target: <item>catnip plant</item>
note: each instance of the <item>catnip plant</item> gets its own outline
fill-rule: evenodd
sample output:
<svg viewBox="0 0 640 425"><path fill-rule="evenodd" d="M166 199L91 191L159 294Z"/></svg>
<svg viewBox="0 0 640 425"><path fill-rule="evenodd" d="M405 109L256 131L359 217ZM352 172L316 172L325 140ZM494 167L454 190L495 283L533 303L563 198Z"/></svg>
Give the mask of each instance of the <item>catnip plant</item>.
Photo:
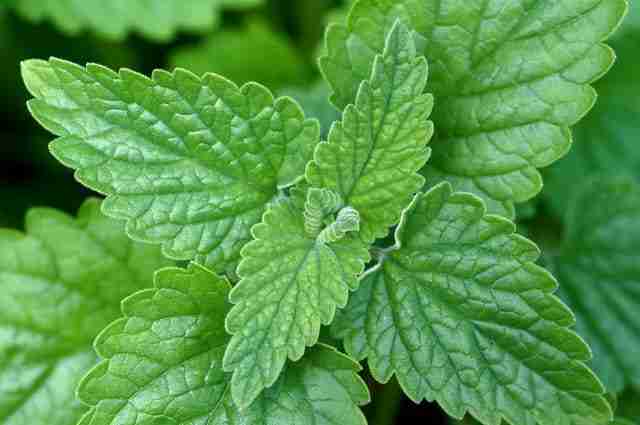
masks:
<svg viewBox="0 0 640 425"><path fill-rule="evenodd" d="M6 424L101 425L366 424L361 408L370 401L369 389L359 373L365 361L372 378L383 385L394 379L413 402L434 401L453 419L470 415L484 425L593 425L611 422L614 413L604 385L588 365L593 352L574 329L575 315L555 294L558 284L551 271L568 283L560 291L579 291L580 268L594 266L608 245L593 228L613 217L588 210L591 199L614 203L613 216L640 210L640 189L622 179L585 193L569 211L575 218L558 257L542 259L537 245L515 231L516 206L535 197L544 186L540 170L563 157L572 145L571 129L594 105L597 94L591 85L609 70L616 55L604 42L618 26L629 8L625 0L356 0L345 22L329 25L319 64L340 115L324 137L318 120L307 117L296 101L251 81L240 86L219 74L156 70L149 78L127 68L117 72L97 64L80 66L62 59L26 60L21 74L32 97L27 108L38 122L57 137L50 145L51 155L74 170L78 182L106 197L86 201L75 218L48 208L28 212L25 233L1 230L0 367L12 371L0 412ZM99 30L118 39L130 29L163 40L185 25L193 9L183 15L163 14L167 21L138 20L134 13ZM640 377L633 353L625 354L619 367L594 363L606 384ZM46 16L49 3L24 2L24 11ZM55 18L70 31L99 24ZM196 3L210 11L229 2L209 0ZM607 350L624 351L624 340L606 343ZM639 195L619 203L615 195L631 191Z"/></svg>

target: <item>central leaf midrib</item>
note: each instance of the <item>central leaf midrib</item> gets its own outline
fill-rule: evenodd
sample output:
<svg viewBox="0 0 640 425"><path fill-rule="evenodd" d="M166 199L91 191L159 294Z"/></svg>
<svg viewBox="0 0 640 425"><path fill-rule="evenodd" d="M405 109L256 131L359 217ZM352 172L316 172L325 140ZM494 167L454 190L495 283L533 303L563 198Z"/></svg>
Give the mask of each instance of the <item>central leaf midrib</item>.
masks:
<svg viewBox="0 0 640 425"><path fill-rule="evenodd" d="M284 294L288 294L290 292L291 288L297 285L297 277L300 272L308 260L315 247L311 241L309 241L308 248L303 257L294 270L291 277L285 286ZM279 297L274 313L271 317L271 321L268 328L271 331L273 327L274 318L277 317L287 296ZM270 332L264 332L263 335L258 344L259 347L262 347L269 336ZM253 372L258 366L258 362L253 362L251 369ZM289 357L289 350L287 347L287 357ZM264 383L264 377L261 373L261 377ZM288 331L290 331L291 327L290 325ZM296 309L296 317L298 312Z"/></svg>
<svg viewBox="0 0 640 425"><path fill-rule="evenodd" d="M381 272L384 275L383 282L392 311L395 331L394 339L395 341L395 335L399 335L402 343L409 354L410 361L413 368L419 375L422 381L434 392L434 389L428 380L422 374L422 370L415 362L413 352L409 348L412 344L408 343L400 327L396 327L395 324L400 322L399 315L396 304L391 296L392 290L391 285L399 286L395 281L391 273L386 268L383 264ZM442 348L447 360L459 382L462 382L457 369L448 351L441 342L439 335L435 331L432 326L429 326L429 330L432 336L436 339L436 343ZM425 319L425 323L429 324L430 320L424 312L424 310L420 309L418 313ZM398 375L400 369L394 362L394 372ZM421 399L425 398L426 394L417 394ZM416 291L416 285L411 285L412 292ZM421 308L422 306L420 302L420 297L416 297ZM396 264L392 260L391 264ZM445 386L451 378L450 376ZM390 362L393 357L391 354Z"/></svg>
<svg viewBox="0 0 640 425"><path fill-rule="evenodd" d="M521 365L531 372L533 374L543 380L546 384L557 392L559 390L557 386L536 370L528 366L509 350L501 346L500 345L502 351L515 358L517 358ZM449 314L453 314L461 323L467 323L477 332L484 334L475 324L476 320L466 318L463 313L455 309L448 308ZM397 262L393 257L389 257L389 259L393 265L399 266L401 270L411 273L411 270L406 269L403 265ZM564 355L571 361L577 361L569 355L571 354L558 350L560 352ZM491 322L487 322L491 325L510 328L503 324ZM580 401L583 405L587 404L581 399L574 395L573 398ZM536 340L548 345L549 343L540 339L536 335ZM489 370L493 373L489 363L485 364ZM446 307L448 303L440 301ZM455 365L452 365L453 369L457 372ZM508 387L501 387L508 391ZM489 337L490 339L495 341L493 338ZM476 347L477 349L481 351L479 347ZM447 350L441 345L446 352ZM547 296L553 296L548 294L547 294Z"/></svg>
<svg viewBox="0 0 640 425"><path fill-rule="evenodd" d="M347 204L351 202L351 197L355 189L372 159L374 150L376 150L378 142L389 112L393 91L396 87L397 67L398 66L397 55L393 54L393 62L392 73L390 79L390 93L385 97L384 110L382 121L378 128L374 131L373 107L372 106L374 93L370 85L369 86L371 96L369 99L369 122L370 132L373 136L373 138L367 152L365 160L363 164L358 171L351 186L345 195L345 200ZM380 59L383 63L384 68L384 55L380 55ZM358 149L354 146L354 152ZM356 104L355 109L359 109Z"/></svg>

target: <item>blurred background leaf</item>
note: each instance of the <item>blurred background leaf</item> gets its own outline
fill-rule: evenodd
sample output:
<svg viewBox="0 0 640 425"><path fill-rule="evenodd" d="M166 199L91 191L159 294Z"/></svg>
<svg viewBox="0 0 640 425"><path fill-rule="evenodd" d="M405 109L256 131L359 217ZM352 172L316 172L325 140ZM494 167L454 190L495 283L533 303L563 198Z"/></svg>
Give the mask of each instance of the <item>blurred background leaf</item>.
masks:
<svg viewBox="0 0 640 425"><path fill-rule="evenodd" d="M628 175L640 180L640 80L638 72L640 65L640 1L634 1L629 14L617 34L609 43L616 50L617 60L610 72L594 85L598 93L598 101L588 116L574 128L574 142L571 150L565 158L559 161L546 172L544 197L553 213L561 217L570 198L569 192L587 178L595 176L611 176Z"/></svg>
<svg viewBox="0 0 640 425"><path fill-rule="evenodd" d="M640 57L640 1L631 1L629 15L609 43L616 52L617 60L610 72L594 84L598 94L597 104L575 128L572 148L566 157L545 171L545 187L534 215L520 217L521 225L541 247L547 265L551 267L559 281L561 297L576 311L578 332L591 344L594 351L592 366L616 397L616 424L640 423L640 400L637 389L638 383L637 355L640 351L640 327L637 322L640 292L640 164Z"/></svg>
<svg viewBox="0 0 640 425"><path fill-rule="evenodd" d="M286 34L275 32L266 21L255 19L237 29L217 31L207 37L205 41L193 46L178 48L170 57L171 68L180 67L187 69L199 75L209 72L217 73L240 85L250 81L256 81L267 86L273 90L292 85L302 85L308 82L313 71L310 65L294 47ZM247 52L239 55L238 52Z"/></svg>
<svg viewBox="0 0 640 425"><path fill-rule="evenodd" d="M87 30L111 40L122 40L131 32L136 32L150 39L161 42L171 40L179 30L194 32L207 31L219 23L219 12L225 8L237 10L255 7L261 4L263 0L191 0L186 8L184 0L165 0L161 1L149 0L140 1L122 0L12 0L13 6L19 15L35 23L50 21L63 32L69 35L77 35Z"/></svg>

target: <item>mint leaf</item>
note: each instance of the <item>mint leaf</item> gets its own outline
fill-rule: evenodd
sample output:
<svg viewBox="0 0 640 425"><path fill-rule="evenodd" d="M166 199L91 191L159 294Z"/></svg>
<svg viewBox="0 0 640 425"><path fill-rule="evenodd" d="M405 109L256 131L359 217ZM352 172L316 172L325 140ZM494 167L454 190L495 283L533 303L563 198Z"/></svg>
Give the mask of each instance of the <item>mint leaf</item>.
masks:
<svg viewBox="0 0 640 425"><path fill-rule="evenodd" d="M250 239L250 227L259 222L267 204L277 195L278 190L296 182L302 174L320 135L316 120L306 120L298 105L289 98L274 99L269 91L261 85L249 83L239 88L219 75L208 74L200 78L180 68L173 73L157 70L150 79L126 69L117 73L93 63L84 68L62 60L52 59L47 62L33 59L22 64L24 79L35 99L29 102L30 111L43 126L60 137L51 144L51 151L64 164L77 170L76 177L83 184L109 196L102 208L110 216L127 220L127 232L137 240L163 244L163 250L169 257L182 260L193 259L217 270L234 267L241 247Z"/></svg>
<svg viewBox="0 0 640 425"><path fill-rule="evenodd" d="M364 77L354 97L355 103L345 107L342 122L335 124L331 130L327 141L319 144L314 155L314 159L307 169L307 180L312 186L328 188L341 195L346 204L358 210L362 218L360 235L365 243L371 243L377 238L386 236L390 227L398 222L402 211L411 200L411 196L424 185L424 180L417 172L427 162L429 151L426 146L433 132L432 123L427 120L433 106L433 96L423 93L426 87L428 67L425 58L418 55L409 31L404 25L397 23L390 31L382 54L375 57L370 69L370 76Z"/></svg>
<svg viewBox="0 0 640 425"><path fill-rule="evenodd" d="M15 0L15 9L21 16L36 22L50 20L62 31L70 35L76 35L85 30L90 30L105 38L112 40L122 40L131 32L137 32L154 41L170 41L178 30L187 30L191 32L201 32L212 28L217 23L219 10L224 7L245 8L254 7L262 3L262 0L235 0L231 2L224 0L190 0L187 7L181 0L142 1L104 0L46 0Z"/></svg>
<svg viewBox="0 0 640 425"><path fill-rule="evenodd" d="M352 220L345 220L344 215L354 210L342 206L337 195L324 198L318 190L310 189L307 202L307 215L321 216L319 223L305 223L303 207L292 200L285 200L271 206L266 212L262 223L252 229L255 239L242 249L243 259L238 267L239 283L230 293L230 301L235 304L226 318L226 329L233 335L224 358L224 370L234 371L231 383L231 393L236 403L242 408L248 407L264 388L271 387L276 381L288 358L297 362L303 355L306 346L312 346L318 341L320 326L331 323L337 307L344 307L347 302L349 290L356 290L359 276L369 258L367 248L353 233L355 226Z"/></svg>
<svg viewBox="0 0 640 425"><path fill-rule="evenodd" d="M197 74L203 74L207 72L213 72L223 75L236 83L240 84L252 81L257 81L273 89L280 88L289 85L297 85L306 83L310 75L310 69L285 34L276 33L269 27L268 23L258 20L254 20L240 29L215 32L199 45L183 47L174 52L171 56L170 61L173 67L183 67Z"/></svg>
<svg viewBox="0 0 640 425"><path fill-rule="evenodd" d="M640 151L637 147L638 127L638 117L640 113L640 81L637 77L637 52L640 39L640 30L635 36L624 31L628 36L618 37L612 42L618 58L615 65L605 78L595 85L599 96L598 103L586 118L576 126L574 133L575 142L569 155L549 169L545 176L545 189L543 193L553 211L558 217L562 217L569 206L570 196L567 196L567 182L579 182L598 176L605 178L616 176L633 176L640 182ZM622 30L629 30L631 14L623 26Z"/></svg>
<svg viewBox="0 0 640 425"><path fill-rule="evenodd" d="M106 218L99 212L99 200L92 199L84 203L75 219L55 210L45 209L31 209L26 218L26 234L6 229L0 230L0 365L0 421L5 425L74 425L87 408L74 400L74 389L84 372L97 361L91 344L95 336L107 323L118 317L121 298L152 283L153 270L171 264L162 257L157 248L132 242L125 236L123 223Z"/></svg>
<svg viewBox="0 0 640 425"><path fill-rule="evenodd" d="M411 25L417 43L431 65L430 90L437 100L433 119L437 132L433 145L434 156L424 171L429 186L448 180L456 189L477 194L487 202L490 211L509 216L514 216L514 204L528 200L540 192L542 181L538 169L554 162L566 153L570 146L570 128L593 106L596 96L589 84L606 72L614 58L612 51L602 43L618 25L627 8L626 0L521 0L504 3L482 0L358 0L350 13L348 26L331 26L327 37L328 55L321 60L322 69L334 91L333 102L342 108L354 98L361 80L366 79L376 54L383 47L385 30L398 19Z"/></svg>
<svg viewBox="0 0 640 425"><path fill-rule="evenodd" d="M553 294L557 284L549 273L535 264L540 252L533 243L515 233L515 224L498 216L487 215L484 202L469 193L453 193L449 183L443 183L417 198L406 214L396 233L397 245L383 253L379 267L367 275L345 309L336 319L333 326L336 336L344 338L346 351L359 360L367 357L372 375L380 382L386 382L395 374L406 394L414 401L436 400L448 414L459 419L467 412L486 424L499 425L502 418L513 424L570 424L605 423L611 419L611 409L602 395L602 385L583 362L590 358L589 347L569 328L574 322L572 314Z"/></svg>
<svg viewBox="0 0 640 425"><path fill-rule="evenodd" d="M577 316L577 330L589 343L594 353L592 365L595 371L603 381L609 391L619 392L629 385L640 385L640 321L637 314L640 303L640 185L629 179L622 178L588 182L572 204L566 216L567 227L565 240L558 256L551 259L560 283L561 294Z"/></svg>
<svg viewBox="0 0 640 425"><path fill-rule="evenodd" d="M369 401L367 388L357 375L360 366L327 346L318 346L298 363L289 366L279 381L247 409L239 410L234 403L229 392L230 376L221 369L223 353L229 337L224 330L224 318L229 308L227 297L230 287L227 282L195 264L186 269L165 269L157 273L155 288L138 292L123 301L124 317L112 323L97 338L96 347L100 355L106 359L92 370L83 380L78 390L80 399L92 406L80 425L151 424L194 425L199 424L220 425L305 424L328 424L365 425L365 420L357 406Z"/></svg>

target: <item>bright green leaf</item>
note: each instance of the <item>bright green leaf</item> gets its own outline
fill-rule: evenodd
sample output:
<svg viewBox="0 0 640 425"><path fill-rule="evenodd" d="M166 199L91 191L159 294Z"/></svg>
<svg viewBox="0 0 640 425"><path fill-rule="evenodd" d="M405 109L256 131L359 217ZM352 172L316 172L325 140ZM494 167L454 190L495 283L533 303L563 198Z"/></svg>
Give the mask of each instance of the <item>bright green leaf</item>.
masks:
<svg viewBox="0 0 640 425"><path fill-rule="evenodd" d="M458 190L475 193L487 201L490 211L509 216L514 214L514 204L528 200L541 191L542 181L538 169L554 162L569 150L571 140L569 127L576 123L593 105L597 94L589 84L607 71L614 59L614 53L602 43L618 25L628 6L624 0L358 0L350 14L348 26L333 25L327 37L328 55L321 62L324 73L334 90L333 101L340 106L348 105L355 96L361 80L366 79L376 54L383 47L385 30L399 18L414 28L416 42L431 64L430 88L436 99L433 121L437 130L433 145L434 157L424 172L430 187L442 180L449 181Z"/></svg>
<svg viewBox="0 0 640 425"><path fill-rule="evenodd" d="M151 285L153 270L171 263L164 259L156 247L134 243L125 235L123 223L108 219L99 212L99 200L89 200L81 207L77 220L53 209L33 209L26 216L26 234L4 229L0 230L0 421L4 425L75 425L86 408L74 399L74 389L84 372L97 362L92 346L93 339L104 326L119 316L121 299L133 292Z"/></svg>
<svg viewBox="0 0 640 425"><path fill-rule="evenodd" d="M182 260L193 259L217 270L233 267L238 259L240 248L250 240L250 227L259 222L267 204L278 194L278 189L293 184L302 175L319 137L319 126L316 120L306 120L299 106L289 98L274 99L269 91L259 84L249 83L239 87L214 73L200 78L180 68L173 73L157 70L151 80L128 69L117 73L95 64L84 68L55 58L49 61L31 60L23 64L24 79L35 99L29 102L30 111L44 127L60 137L51 144L51 151L64 164L76 170L77 179L90 188L109 195L103 206L104 213L127 221L127 231L134 239L161 244L167 256Z"/></svg>
<svg viewBox="0 0 640 425"><path fill-rule="evenodd" d="M451 185L444 183L419 196L406 214L396 233L397 245L383 253L379 267L367 275L345 309L334 321L335 335L344 338L346 351L358 359L367 358L373 376L380 382L386 382L395 374L406 394L415 401L436 400L450 416L461 418L468 412L486 424L499 425L502 418L513 424L523 425L598 424L611 420L611 410L604 398L602 385L584 363L590 358L589 347L569 328L574 322L572 313L552 294L558 285L549 273L535 264L540 252L533 243L515 233L515 224L499 216L487 215L485 205L479 198L467 193L452 193Z"/></svg>
<svg viewBox="0 0 640 425"><path fill-rule="evenodd" d="M169 41L175 36L177 31L204 32L215 26L218 20L218 14L222 8L249 8L261 4L263 0L191 0L186 4L181 0L140 0L136 1L126 0L15 0L15 9L21 16L36 22L50 20L62 31L71 35L76 35L85 30L90 30L107 39L120 40L124 38L131 32L137 32L154 41Z"/></svg>
<svg viewBox="0 0 640 425"><path fill-rule="evenodd" d="M101 333L96 342L97 351L105 359L84 378L78 390L80 399L92 406L80 425L241 425L263 425L318 424L365 425L365 420L357 406L368 402L368 390L357 374L359 365L327 346L318 346L297 363L290 365L277 383L248 408L241 410L236 407L229 392L230 376L222 371L222 357L229 337L224 330L224 318L229 308L227 297L230 287L227 282L197 265L193 265L186 269L165 269L156 274L156 288L139 292L124 300L122 309L125 317L114 322Z"/></svg>
<svg viewBox="0 0 640 425"><path fill-rule="evenodd" d="M637 313L640 302L640 185L626 178L588 183L569 208L566 219L567 227L564 244L559 255L551 260L560 283L561 295L577 315L577 330L589 343L594 353L592 366L609 391L621 391L628 385L640 386L640 318Z"/></svg>
<svg viewBox="0 0 640 425"><path fill-rule="evenodd" d="M267 23L260 21L252 21L245 27L238 30L228 30L216 32L199 45L181 48L172 54L170 61L173 67L183 67L197 74L212 72L223 75L236 83L241 84L252 81L257 81L274 90L289 85L300 85L308 81L310 74L310 69L285 34L276 33L270 29Z"/></svg>
<svg viewBox="0 0 640 425"><path fill-rule="evenodd" d="M314 160L307 169L307 180L312 186L328 188L340 194L346 203L359 211L362 218L360 234L365 243L372 243L375 239L386 236L390 227L398 222L402 211L408 204L413 196L424 184L424 178L417 173L428 160L429 151L426 146L433 133L432 123L427 120L433 106L433 97L423 93L426 87L428 67L424 57L418 56L409 30L399 22L390 32L382 54L377 56L371 67L370 76L364 77L351 104L345 108L342 121L334 125L329 134L328 141L319 144L314 155Z"/></svg>
<svg viewBox="0 0 640 425"><path fill-rule="evenodd" d="M320 221L325 230L310 232L313 226L306 226L302 207L289 199L273 205L266 212L262 223L252 229L255 240L244 246L238 272L241 280L230 294L231 303L236 304L227 316L226 327L233 335L224 359L225 370L234 372L231 382L231 392L236 403L243 407L248 406L264 388L271 387L276 381L288 358L297 362L303 355L306 346L312 346L318 341L320 326L331 323L337 307L344 307L347 302L349 290L356 290L358 283L357 276L362 272L369 256L366 246L351 232L332 242L323 240L324 231L337 224L334 214L340 205L333 203L323 215L327 222Z"/></svg>

